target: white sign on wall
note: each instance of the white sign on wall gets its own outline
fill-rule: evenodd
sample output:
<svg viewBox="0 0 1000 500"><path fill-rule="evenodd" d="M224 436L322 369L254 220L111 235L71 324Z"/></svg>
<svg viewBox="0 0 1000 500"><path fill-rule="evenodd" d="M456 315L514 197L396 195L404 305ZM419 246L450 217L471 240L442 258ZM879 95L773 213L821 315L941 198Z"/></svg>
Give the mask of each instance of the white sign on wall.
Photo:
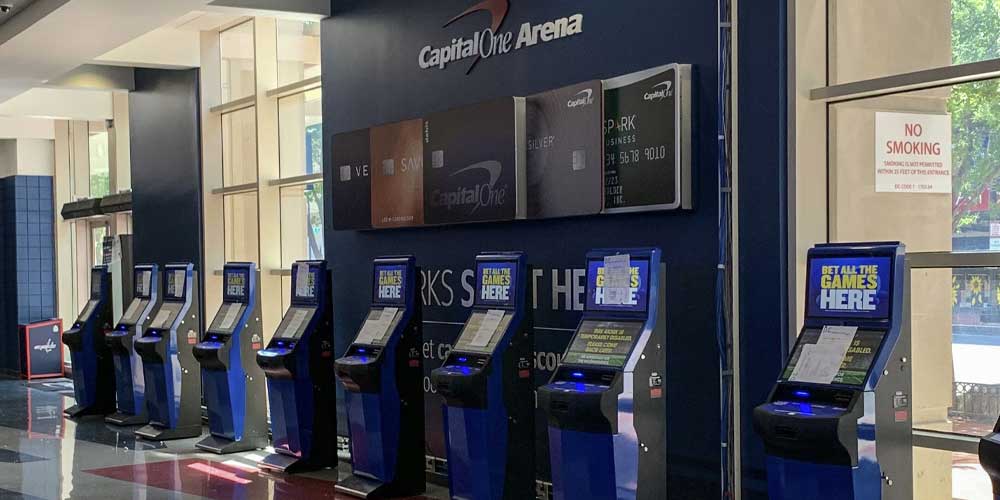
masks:
<svg viewBox="0 0 1000 500"><path fill-rule="evenodd" d="M934 193L952 193L951 115L943 114L925 114L877 112L875 118L875 192Z"/></svg>

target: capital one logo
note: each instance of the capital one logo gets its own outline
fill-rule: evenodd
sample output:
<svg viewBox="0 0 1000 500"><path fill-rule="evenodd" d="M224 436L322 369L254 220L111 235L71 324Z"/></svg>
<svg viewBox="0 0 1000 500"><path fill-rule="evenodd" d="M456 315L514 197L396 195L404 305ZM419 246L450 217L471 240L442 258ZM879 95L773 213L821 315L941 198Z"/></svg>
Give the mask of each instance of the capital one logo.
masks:
<svg viewBox="0 0 1000 500"><path fill-rule="evenodd" d="M450 39L450 43L436 46L427 44L418 53L418 64L423 69L436 68L442 70L452 63L467 59L473 59L465 73L470 74L481 60L510 53L520 49L583 33L583 15L579 13L546 22L538 23L525 22L519 28L516 39L513 31L501 32L500 30L509 13L511 0L483 0L446 21L441 28L448 28L467 18L482 18L474 14L483 13L489 14L489 23L483 30Z"/></svg>
<svg viewBox="0 0 1000 500"><path fill-rule="evenodd" d="M473 214L481 208L502 207L506 202L507 185L496 186L504 168L501 163L493 160L489 160L470 165L453 172L450 177L477 172L486 174L486 182L479 183L472 186L461 186L456 189L446 191L434 190L431 194L431 205L435 207L443 206L449 209L472 206L468 213Z"/></svg>
<svg viewBox="0 0 1000 500"><path fill-rule="evenodd" d="M47 354L52 352L56 347L56 345L51 338L48 338L45 344L42 344L34 346L33 347L34 350L41 351Z"/></svg>
<svg viewBox="0 0 1000 500"><path fill-rule="evenodd" d="M668 98L673 96L673 81L669 80L657 84L652 87L650 92L644 93L644 100L649 101L656 101Z"/></svg>
<svg viewBox="0 0 1000 500"><path fill-rule="evenodd" d="M567 102L567 108L573 108L593 104L593 89L584 89L576 94L574 97Z"/></svg>

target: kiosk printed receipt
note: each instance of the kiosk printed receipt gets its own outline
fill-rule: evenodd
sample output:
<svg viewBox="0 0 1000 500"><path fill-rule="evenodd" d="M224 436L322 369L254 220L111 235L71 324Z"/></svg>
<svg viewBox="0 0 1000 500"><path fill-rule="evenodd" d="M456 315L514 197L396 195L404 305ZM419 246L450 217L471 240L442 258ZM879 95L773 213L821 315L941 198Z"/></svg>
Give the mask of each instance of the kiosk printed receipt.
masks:
<svg viewBox="0 0 1000 500"><path fill-rule="evenodd" d="M846 355L854 340L857 330L856 326L828 326L824 327L816 343L802 345L800 354L793 370L789 377L789 381L822 384L830 384L840 372Z"/></svg>

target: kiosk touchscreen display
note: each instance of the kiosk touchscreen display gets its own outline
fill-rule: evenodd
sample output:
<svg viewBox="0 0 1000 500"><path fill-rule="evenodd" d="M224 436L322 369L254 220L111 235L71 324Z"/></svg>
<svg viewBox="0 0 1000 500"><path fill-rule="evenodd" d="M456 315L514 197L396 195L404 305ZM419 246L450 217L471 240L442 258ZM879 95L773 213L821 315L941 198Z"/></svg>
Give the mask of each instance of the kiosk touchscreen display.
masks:
<svg viewBox="0 0 1000 500"><path fill-rule="evenodd" d="M563 363L607 366L619 368L624 366L636 340L642 332L643 323L639 322L585 320L581 323L573 340L563 359Z"/></svg>
<svg viewBox="0 0 1000 500"><path fill-rule="evenodd" d="M98 301L92 299L87 302L84 309L78 317L77 322L79 323L83 323L87 321L93 313L97 306Z"/></svg>
<svg viewBox="0 0 1000 500"><path fill-rule="evenodd" d="M166 299L176 300L179 299L183 299L186 291L185 288L186 270L182 269L178 270L168 270L166 273Z"/></svg>
<svg viewBox="0 0 1000 500"><path fill-rule="evenodd" d="M374 270L373 297L373 302L377 304L388 304L405 305L405 298L403 295L403 290L406 277L406 265L400 264L388 264L384 265L376 265Z"/></svg>
<svg viewBox="0 0 1000 500"><path fill-rule="evenodd" d="M215 317L209 330L213 332L231 334L237 325L242 313L246 306L241 302L224 302Z"/></svg>
<svg viewBox="0 0 1000 500"><path fill-rule="evenodd" d="M886 331L858 329L854 334L853 340L840 361L839 369L829 383L856 386L864 385L870 370L880 350ZM782 375L782 379L787 381L792 379L797 366L803 357L803 352L818 343L822 334L822 329L811 328L803 331L799 337L794 350L788 361L785 371Z"/></svg>
<svg viewBox="0 0 1000 500"><path fill-rule="evenodd" d="M134 279L135 283L135 297L146 299L150 298L151 292L152 271L147 269L148 270L142 270L136 271Z"/></svg>
<svg viewBox="0 0 1000 500"><path fill-rule="evenodd" d="M143 298L137 295L135 299L133 299L123 316L121 322L126 324L135 325L141 320L140 316L147 301Z"/></svg>
<svg viewBox="0 0 1000 500"><path fill-rule="evenodd" d="M478 291L475 301L476 306L491 307L503 307L508 308L514 306L517 275L517 264L513 262L479 262L476 268L476 280Z"/></svg>
<svg viewBox="0 0 1000 500"><path fill-rule="evenodd" d="M593 311L646 312L649 289L649 259L631 258L625 254L589 260L587 270L587 310Z"/></svg>
<svg viewBox="0 0 1000 500"><path fill-rule="evenodd" d="M164 330L169 330L172 326L174 320L182 307L182 305L178 303L168 303L164 302L161 306L157 313L151 322L149 326L150 329Z"/></svg>
<svg viewBox="0 0 1000 500"><path fill-rule="evenodd" d="M279 338L288 339L300 339L304 334L315 313L315 309L311 308L295 307L291 307L283 318L277 329L275 336Z"/></svg>
<svg viewBox="0 0 1000 500"><path fill-rule="evenodd" d="M297 264L293 273L293 281L292 285L293 293L293 301L309 303L314 303L316 299L316 287L318 280L319 269L310 266L306 264Z"/></svg>
<svg viewBox="0 0 1000 500"><path fill-rule="evenodd" d="M395 328L398 321L402 314L398 308L394 307L385 307L371 309L354 342L358 344L379 345L385 345Z"/></svg>
<svg viewBox="0 0 1000 500"><path fill-rule="evenodd" d="M513 317L511 313L501 309L490 309L488 310L478 310L474 311L464 326L454 347L458 351L467 351L483 353L491 353L504 335Z"/></svg>
<svg viewBox="0 0 1000 500"><path fill-rule="evenodd" d="M807 297L807 316L822 318L850 318L866 320L884 320L889 318L891 305L892 258L887 256L864 256L842 257L814 257L809 259Z"/></svg>

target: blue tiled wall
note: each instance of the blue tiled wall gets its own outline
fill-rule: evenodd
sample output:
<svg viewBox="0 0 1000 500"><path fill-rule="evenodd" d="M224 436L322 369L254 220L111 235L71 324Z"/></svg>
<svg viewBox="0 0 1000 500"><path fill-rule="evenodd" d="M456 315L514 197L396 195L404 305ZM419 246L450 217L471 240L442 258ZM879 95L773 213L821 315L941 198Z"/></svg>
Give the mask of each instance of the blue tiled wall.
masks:
<svg viewBox="0 0 1000 500"><path fill-rule="evenodd" d="M53 186L52 178L47 176L12 176L0 180L0 219L2 242L0 250L0 283L2 287L0 314L0 369L9 372L19 370L17 325L49 319L56 316L56 311Z"/></svg>

